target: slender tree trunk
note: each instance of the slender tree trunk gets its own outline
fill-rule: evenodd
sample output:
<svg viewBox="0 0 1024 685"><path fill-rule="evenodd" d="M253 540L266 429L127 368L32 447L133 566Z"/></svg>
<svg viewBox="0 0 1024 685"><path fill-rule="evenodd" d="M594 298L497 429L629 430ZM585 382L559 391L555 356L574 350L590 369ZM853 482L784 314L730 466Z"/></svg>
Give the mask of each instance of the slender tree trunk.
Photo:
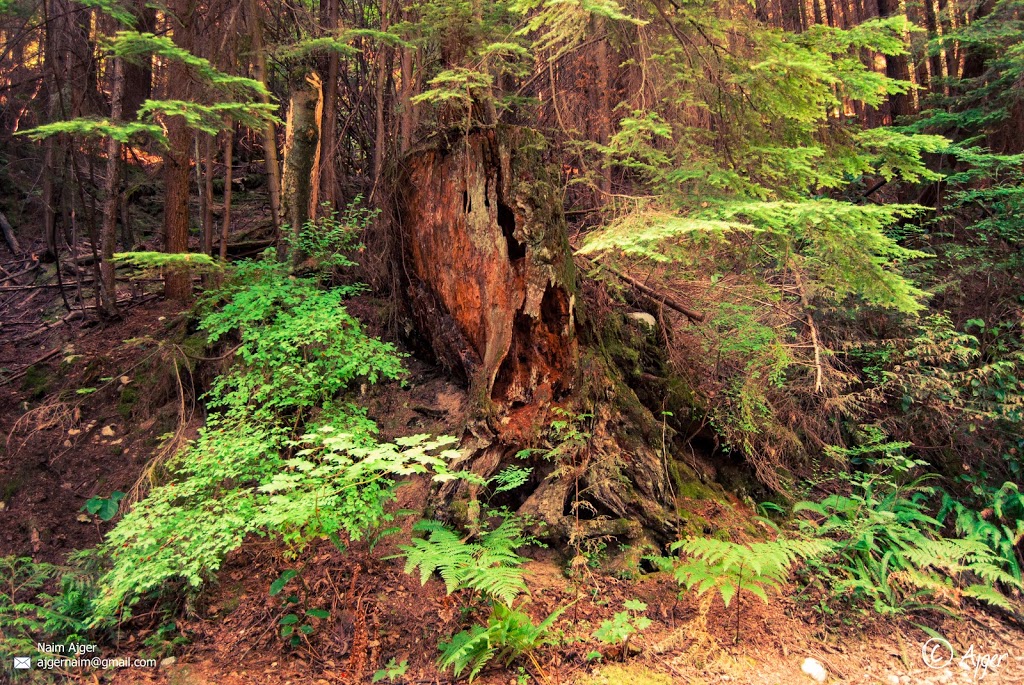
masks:
<svg viewBox="0 0 1024 685"><path fill-rule="evenodd" d="M598 142L603 145L607 145L611 132L610 92L611 87L610 48L606 35L607 23L603 17L595 16L594 21L594 34L598 36L596 61L598 70L596 88L597 112L597 132ZM603 158L599 186L602 197L599 198L599 205L605 204L609 199L612 186L612 171L609 157Z"/></svg>
<svg viewBox="0 0 1024 685"><path fill-rule="evenodd" d="M282 221L281 203L282 180L277 147L277 136L274 123L267 122L262 130L265 165L267 177L270 207L275 238L278 245L278 257L284 259L284 245L280 238L280 229ZM254 78L267 87L267 74L266 57L263 42L262 26L259 17L256 0L247 0L247 19L253 44L254 58ZM260 99L265 105L270 102L269 95L261 95Z"/></svg>
<svg viewBox="0 0 1024 685"><path fill-rule="evenodd" d="M168 149L164 156L164 169L165 197L163 229L166 253L188 252L190 150L192 146L192 132L181 117L170 117L166 122ZM194 0L175 0L171 4L171 11L168 15L173 31L173 40L177 46L191 52L194 40L191 26L195 9ZM165 296L172 301L187 302L191 297L191 276L186 270L172 269L165 274ZM188 68L176 61L171 61L167 70L169 94L176 99L188 100L190 92Z"/></svg>
<svg viewBox="0 0 1024 685"><path fill-rule="evenodd" d="M227 260L227 245L230 228L233 173L233 146L234 130L233 126L229 126L225 136L224 154L225 168L225 184L223 198L224 198L223 219L220 241L219 255L222 262Z"/></svg>
<svg viewBox="0 0 1024 685"><path fill-rule="evenodd" d="M203 230L204 252L212 257L213 251L213 233L214 229L213 206L213 193L214 137L206 134L204 144L204 180L202 192L203 202L203 218L202 222Z"/></svg>
<svg viewBox="0 0 1024 685"><path fill-rule="evenodd" d="M890 78L910 82L911 76L909 62L907 55L885 56L886 68L886 75ZM893 94L889 96L890 121L895 122L899 117L909 115L914 112L913 101L913 95L908 94ZM878 0L879 16L883 18L900 15L903 11L900 0Z"/></svg>
<svg viewBox="0 0 1024 685"><path fill-rule="evenodd" d="M123 110L123 118L127 121L134 120L140 106L151 97L153 73L152 64L152 57L148 56L138 61L129 62L124 64L125 91ZM156 8L146 6L145 0L134 0L131 10L137 20L137 27L139 31L153 33L156 28Z"/></svg>
<svg viewBox="0 0 1024 685"><path fill-rule="evenodd" d="M400 54L401 68L401 81L399 98L401 111L400 128L400 150L403 154L410 148L413 135L413 113L414 106L412 102L414 84L413 83L413 53L411 47L403 47Z"/></svg>
<svg viewBox="0 0 1024 685"><path fill-rule="evenodd" d="M375 132L373 158L373 184L370 196L372 202L377 192L383 169L383 159L386 142L385 119L385 89L389 68L387 56L388 48L381 40L378 47L377 62L377 71L375 83ZM388 10L389 4L387 0L383 0L381 11L381 31L386 31L388 27Z"/></svg>
<svg viewBox="0 0 1024 685"><path fill-rule="evenodd" d="M118 316L117 304L114 254L116 250L116 234L119 199L121 144L116 138L111 137L108 142L104 199L103 220L100 239L101 245L101 261L100 265L101 281L100 287L102 312L104 316L112 318ZM121 121L125 88L124 65L122 59L116 57L113 61L113 83L112 88L110 122L115 125Z"/></svg>
<svg viewBox="0 0 1024 685"><path fill-rule="evenodd" d="M331 51L328 57L328 67L323 99L319 162L319 206L315 208L317 216L320 212L320 206L327 204L331 210L337 201L337 190L336 159L337 143L336 139L339 59L337 51ZM325 0L326 10L326 24L329 31L334 32L338 27L338 0Z"/></svg>

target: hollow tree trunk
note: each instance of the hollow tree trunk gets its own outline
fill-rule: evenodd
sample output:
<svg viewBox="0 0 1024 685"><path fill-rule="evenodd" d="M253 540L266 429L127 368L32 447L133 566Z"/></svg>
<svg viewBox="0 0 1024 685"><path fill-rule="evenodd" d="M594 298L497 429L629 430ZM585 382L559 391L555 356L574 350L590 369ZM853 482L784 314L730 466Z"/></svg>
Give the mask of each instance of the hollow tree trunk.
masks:
<svg viewBox="0 0 1024 685"><path fill-rule="evenodd" d="M610 457L558 465L536 461L534 479L518 494L514 506L548 523L550 533L559 537L618 534L633 538L643 529L667 532L665 471L658 454L637 441L632 446L618 441L619 400L626 399L641 410L639 401L624 383L597 379L589 375L614 377L615 370L583 354L575 331L576 277L558 190L542 159L543 137L529 129L501 126L412 151L406 158L398 199L405 297L412 328L440 364L467 383L475 409L463 439L466 463L461 464L487 478L515 459L516 452L534 443L553 418L555 406L579 414L599 394L608 407L594 412L596 449ZM452 514L456 500L476 500L479 488L455 481L440 488L434 504ZM581 530L569 499L582 489L587 492L587 508L602 515ZM647 422L656 425L648 411Z"/></svg>

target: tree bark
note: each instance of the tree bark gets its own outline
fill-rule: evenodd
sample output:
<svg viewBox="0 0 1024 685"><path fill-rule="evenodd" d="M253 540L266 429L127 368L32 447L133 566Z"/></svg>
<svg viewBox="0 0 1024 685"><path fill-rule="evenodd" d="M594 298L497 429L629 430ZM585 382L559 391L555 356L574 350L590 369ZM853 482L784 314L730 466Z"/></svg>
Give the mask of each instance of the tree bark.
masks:
<svg viewBox="0 0 1024 685"><path fill-rule="evenodd" d="M284 172L282 180L282 197L285 221L290 225L293 237L292 256L293 263L298 264L303 258L298 248L297 241L305 224L310 217L309 211L312 194L312 177L319 141L318 112L321 95L320 81L312 74L294 86L291 94L286 126L286 137L284 155Z"/></svg>
<svg viewBox="0 0 1024 685"><path fill-rule="evenodd" d="M886 69L886 75L890 78L910 82L911 76L909 62L907 55L890 55L885 57ZM909 93L903 94L893 94L889 96L890 123L895 123L899 117L906 116L914 113L913 96ZM900 15L903 11L899 0L878 0L879 17L883 18Z"/></svg>
<svg viewBox="0 0 1024 685"><path fill-rule="evenodd" d="M227 260L228 237L230 230L233 172L233 152L234 126L229 126L225 132L224 155L225 169L223 201L223 220L220 241L219 255L222 262Z"/></svg>
<svg viewBox="0 0 1024 685"><path fill-rule="evenodd" d="M323 99L319 162L319 182L318 205L325 203L333 209L337 200L336 193L337 188L336 161L337 140L336 142L339 57L337 51L331 50L328 56L328 64ZM326 27L332 32L338 28L338 0L325 0ZM314 208L316 216L320 214L320 206Z"/></svg>
<svg viewBox="0 0 1024 685"><path fill-rule="evenodd" d="M396 200L401 250L398 260L411 339L467 385L474 407L461 444L467 455L459 465L488 478L512 461L521 448L534 445L559 409L574 416L601 400L602 408L595 411L593 439L607 459L581 455L571 464L552 464L539 458L533 462L537 476L509 506L547 522L551 536L561 537L611 534L637 539L645 528L667 538L670 518L664 507L669 491L660 455L646 444L658 440L660 427L612 365L579 348L575 311L578 290L556 178L542 160L543 138L529 129L500 125L412 151L405 159ZM481 488L454 481L435 492L434 506L472 526L473 506L460 515L458 501L477 500ZM582 525L571 511L581 506L601 515ZM626 431L646 431L644 440L618 440Z"/></svg>
<svg viewBox="0 0 1024 685"><path fill-rule="evenodd" d="M282 259L284 246L280 238L281 216L281 195L282 179L277 147L277 136L275 126L272 122L267 122L262 132L266 174L267 175L270 207L275 238L278 246L278 256ZM254 58L253 65L255 79L267 87L267 71L262 29L257 9L256 0L248 0L246 5L248 26L253 43ZM270 100L269 94L260 94L261 103L268 104Z"/></svg>
<svg viewBox="0 0 1024 685"><path fill-rule="evenodd" d="M169 253L182 253L188 251L190 150L192 146L192 132L181 117L172 117L166 122L168 149L164 156L165 203L163 224L165 251ZM194 40L191 27L195 7L194 0L175 0L171 5L171 12L167 15L173 31L173 40L177 46L191 52ZM191 279L189 273L172 268L165 275L165 296L169 299L184 303L191 299ZM191 90L189 86L190 79L187 67L176 61L171 61L167 69L169 94L176 99L187 100Z"/></svg>
<svg viewBox="0 0 1024 685"><path fill-rule="evenodd" d="M101 281L100 286L102 315L111 319L118 315L117 304L114 255L116 248L116 234L119 200L121 144L116 138L110 137L107 147L106 176L104 183L104 197L103 220L100 237L101 247L101 261L100 265ZM122 59L116 57L113 61L113 83L112 87L110 120L113 125L117 125L121 120L125 86L124 64Z"/></svg>
<svg viewBox="0 0 1024 685"><path fill-rule="evenodd" d="M145 56L140 62L132 62L124 64L125 94L124 92L123 118L127 121L134 120L139 109L144 102L151 97L153 72L151 56ZM137 27L139 31L153 33L156 29L156 8L146 6L145 0L136 0L132 4L131 10L137 20Z"/></svg>

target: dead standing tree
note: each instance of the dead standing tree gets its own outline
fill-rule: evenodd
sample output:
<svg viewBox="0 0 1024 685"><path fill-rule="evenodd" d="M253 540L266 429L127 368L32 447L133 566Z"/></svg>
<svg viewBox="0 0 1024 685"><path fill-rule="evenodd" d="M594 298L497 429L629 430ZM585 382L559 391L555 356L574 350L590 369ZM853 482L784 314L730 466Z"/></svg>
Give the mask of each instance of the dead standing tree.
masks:
<svg viewBox="0 0 1024 685"><path fill-rule="evenodd" d="M403 289L412 326L440 364L467 382L475 409L462 441L468 453L464 465L485 478L494 475L549 424L554 406L576 411L600 396L603 405L596 409L591 450L609 458L585 460L557 471L552 464L537 464L537 476L522 490L533 489L516 503L520 511L544 520L556 536L620 535L637 539L645 529L664 539L669 534L673 520L665 507L670 489L661 455L647 444L657 444L659 426L610 364L591 353L576 329L577 283L560 197L543 160L544 138L529 129L500 126L439 142L410 152L399 186L398 208ZM437 494L437 504L443 509L464 498L475 501L480 487L458 482L445 485ZM585 490L587 510L594 515L581 532L571 497ZM648 431L645 440L628 440L626 425ZM466 522L473 525L472 505Z"/></svg>

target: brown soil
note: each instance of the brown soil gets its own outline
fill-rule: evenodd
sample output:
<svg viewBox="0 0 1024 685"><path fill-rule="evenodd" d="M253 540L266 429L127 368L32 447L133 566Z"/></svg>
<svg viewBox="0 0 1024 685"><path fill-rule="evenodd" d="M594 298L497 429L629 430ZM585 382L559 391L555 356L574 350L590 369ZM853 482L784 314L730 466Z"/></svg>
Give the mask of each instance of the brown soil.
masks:
<svg viewBox="0 0 1024 685"><path fill-rule="evenodd" d="M883 621L867 615L822 616L812 598L791 588L766 605L747 595L727 610L716 596L680 595L674 581L660 573L622 580L583 563L572 564L551 549L533 549L527 566L530 595L524 609L538 621L560 606L571 605L556 625L561 644L540 649L533 660L485 670L477 681L489 685L523 682L661 685L667 683L746 683L753 685L814 683L800 668L807 657L822 662L834 683L1024 683L1024 633L968 606L958 619L928 622L963 650L973 644L974 655L1006 655L997 672L924 666L920 648L929 636L906 621ZM144 609L126 625L118 643L103 645L104 657L175 657L156 668L129 668L71 675L70 681L86 683L201 685L365 683L392 659L409 667L396 683L454 683L454 678L436 669L437 643L487 616L479 603L464 595L448 596L436 578L421 586L417 576L403 574L401 559L389 559L409 537L412 518L403 518L401 532L386 536L372 550L367 540L352 542L344 553L326 541L302 552L298 562L291 551L263 540L252 540L230 556L217 581L197 597L182 597L175 615ZM122 322L86 329L62 325L25 343L11 341L25 332L0 328L0 429L8 438L0 456L0 555L25 555L40 561L61 562L70 551L95 545L110 526L80 512L88 498L131 489L160 447L158 436L180 429L187 436L199 422L188 391L182 396L173 379L142 364L155 348L126 345L123 340L145 336L165 339L167 325L177 325L175 308L157 300L129 311ZM465 404L462 391L433 367L410 359L411 382L370 388L364 398L385 436L458 430ZM267 590L283 570L305 562L306 606L331 612L296 649L280 638L278 620L288 611ZM592 632L634 598L644 601L652 623L626 653L595 641ZM428 485L417 481L400 489L396 506L422 510ZM715 527L727 525L729 508L712 501L691 503ZM353 305L353 311L369 316L380 307L369 298ZM58 352L29 369L30 363L56 348ZM163 641L153 640L158 628L169 625ZM585 659L594 649L603 652L602 660ZM740 618L739 643L735 642L737 607Z"/></svg>

